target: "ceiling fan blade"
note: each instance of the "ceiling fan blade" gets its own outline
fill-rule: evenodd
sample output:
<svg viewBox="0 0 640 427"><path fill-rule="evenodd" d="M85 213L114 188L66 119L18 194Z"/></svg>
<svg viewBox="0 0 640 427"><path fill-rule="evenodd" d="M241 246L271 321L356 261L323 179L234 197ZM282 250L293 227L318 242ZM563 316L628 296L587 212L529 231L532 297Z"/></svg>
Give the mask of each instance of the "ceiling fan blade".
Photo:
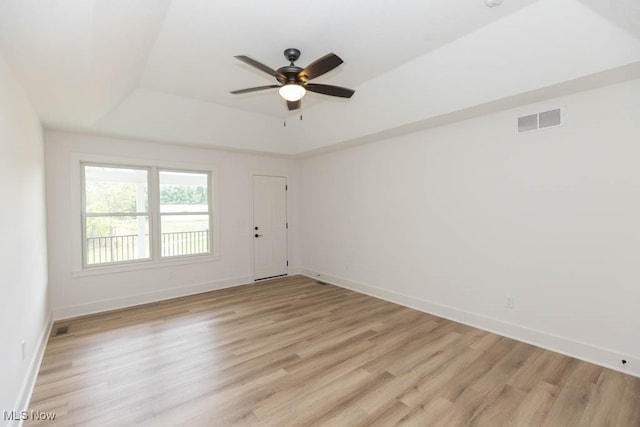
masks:
<svg viewBox="0 0 640 427"><path fill-rule="evenodd" d="M257 69L277 78L280 77L284 78L284 76L271 68L261 63L246 56L242 55L238 55L234 57L247 64L252 66Z"/></svg>
<svg viewBox="0 0 640 427"><path fill-rule="evenodd" d="M264 90L273 88L277 88L281 86L279 85L270 85L266 86L262 86L244 89L229 92L232 94L242 94L247 93Z"/></svg>
<svg viewBox="0 0 640 427"><path fill-rule="evenodd" d="M327 95L346 98L350 98L355 92L355 90L350 89L342 87L330 85L319 84L307 83L304 87L309 91Z"/></svg>
<svg viewBox="0 0 640 427"><path fill-rule="evenodd" d="M299 100L297 101L287 101L287 106L290 111L292 111L300 108L301 104L301 101Z"/></svg>
<svg viewBox="0 0 640 427"><path fill-rule="evenodd" d="M318 59L310 64L298 74L299 78L304 81L310 80L320 76L330 71L338 66L343 63L343 60L333 53L330 53Z"/></svg>

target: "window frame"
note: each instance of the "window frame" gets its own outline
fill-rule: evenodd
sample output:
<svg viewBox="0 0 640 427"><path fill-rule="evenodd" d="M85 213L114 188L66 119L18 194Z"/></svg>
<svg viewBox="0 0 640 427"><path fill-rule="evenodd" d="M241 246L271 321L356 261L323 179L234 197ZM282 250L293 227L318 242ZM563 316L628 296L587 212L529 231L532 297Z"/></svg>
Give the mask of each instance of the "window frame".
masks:
<svg viewBox="0 0 640 427"><path fill-rule="evenodd" d="M148 167L133 166L105 164L90 162L81 162L80 166L81 176L81 217L82 237L81 241L82 249L82 263L83 269L87 269L106 266L127 264L139 262L145 262L153 260L153 220L151 198L151 194L152 168ZM86 228L87 218L96 217L137 217L142 216L148 217L149 242L149 257L123 261L115 261L93 264L87 263L87 232ZM115 213L87 213L86 208L86 167L100 167L118 169L143 170L147 172L147 212Z"/></svg>
<svg viewBox="0 0 640 427"><path fill-rule="evenodd" d="M72 220L73 224L70 243L72 255L72 278L98 275L201 263L216 262L220 260L219 193L218 189L219 177L217 167L207 164L192 162L188 163L116 157L73 152L70 156ZM84 165L148 170L148 210L149 216L150 258L86 265L86 247L85 218L83 214L86 208L85 199ZM196 254L160 257L159 190L159 170L208 174L208 186L207 190L210 228L209 239L209 252Z"/></svg>
<svg viewBox="0 0 640 427"><path fill-rule="evenodd" d="M184 258L190 258L196 256L210 255L213 254L213 211L212 186L212 173L209 171L202 171L160 167L155 170L157 181L157 205L158 209L157 216L157 232L153 234L158 235L157 244L157 256L159 260L168 260ZM207 174L207 206L208 208L206 212L187 212L164 213L161 211L160 194L160 172L173 172L182 173L203 174ZM201 215L208 215L209 231L208 240L209 251L196 254L162 256L162 219L163 215L168 216L178 216Z"/></svg>

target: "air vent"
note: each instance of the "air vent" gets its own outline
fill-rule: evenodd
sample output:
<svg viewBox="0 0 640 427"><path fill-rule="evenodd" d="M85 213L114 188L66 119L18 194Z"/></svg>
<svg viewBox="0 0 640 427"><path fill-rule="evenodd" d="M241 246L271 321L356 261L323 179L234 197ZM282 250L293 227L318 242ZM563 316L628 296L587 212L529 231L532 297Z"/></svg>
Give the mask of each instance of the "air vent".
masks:
<svg viewBox="0 0 640 427"><path fill-rule="evenodd" d="M562 121L561 109L556 109L529 115L518 117L518 132L525 132L533 130L551 127L560 125Z"/></svg>
<svg viewBox="0 0 640 427"><path fill-rule="evenodd" d="M539 113L539 127L544 128L553 126L557 126L561 124L561 112L559 108L554 110L547 111L545 112Z"/></svg>
<svg viewBox="0 0 640 427"><path fill-rule="evenodd" d="M518 132L523 132L538 129L538 117L537 113L532 115L524 116L518 118Z"/></svg>

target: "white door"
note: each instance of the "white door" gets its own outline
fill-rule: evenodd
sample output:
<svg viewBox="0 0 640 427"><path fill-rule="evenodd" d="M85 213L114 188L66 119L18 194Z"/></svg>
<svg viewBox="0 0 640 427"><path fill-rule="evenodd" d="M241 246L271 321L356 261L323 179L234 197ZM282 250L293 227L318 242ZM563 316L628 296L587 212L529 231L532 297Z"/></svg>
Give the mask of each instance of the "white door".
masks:
<svg viewBox="0 0 640 427"><path fill-rule="evenodd" d="M287 249L287 233L286 200L287 183L285 177L253 175L254 223L253 236L254 246L254 275L257 280L286 275L288 270Z"/></svg>

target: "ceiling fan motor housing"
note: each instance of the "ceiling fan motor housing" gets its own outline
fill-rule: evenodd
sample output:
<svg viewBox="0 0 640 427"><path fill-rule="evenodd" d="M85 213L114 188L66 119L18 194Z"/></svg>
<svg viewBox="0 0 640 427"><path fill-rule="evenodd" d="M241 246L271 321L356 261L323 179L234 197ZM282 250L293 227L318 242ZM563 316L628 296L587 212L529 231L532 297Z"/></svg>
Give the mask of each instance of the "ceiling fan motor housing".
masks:
<svg viewBox="0 0 640 427"><path fill-rule="evenodd" d="M298 79L298 77L303 68L292 65L287 66L283 66L276 71L282 75L277 77L277 80L282 83L305 83L308 79Z"/></svg>
<svg viewBox="0 0 640 427"><path fill-rule="evenodd" d="M284 83L304 84L308 79L303 76L298 76L303 69L303 68L295 66L294 62L298 60L301 53L299 49L293 48L289 48L284 51L284 55L287 60L290 61L290 65L282 67L276 71L282 75L277 77L277 80L281 83L286 84Z"/></svg>
<svg viewBox="0 0 640 427"><path fill-rule="evenodd" d="M284 51L284 55L287 60L291 62L291 64L299 59L301 53L299 49L293 48L289 48Z"/></svg>

